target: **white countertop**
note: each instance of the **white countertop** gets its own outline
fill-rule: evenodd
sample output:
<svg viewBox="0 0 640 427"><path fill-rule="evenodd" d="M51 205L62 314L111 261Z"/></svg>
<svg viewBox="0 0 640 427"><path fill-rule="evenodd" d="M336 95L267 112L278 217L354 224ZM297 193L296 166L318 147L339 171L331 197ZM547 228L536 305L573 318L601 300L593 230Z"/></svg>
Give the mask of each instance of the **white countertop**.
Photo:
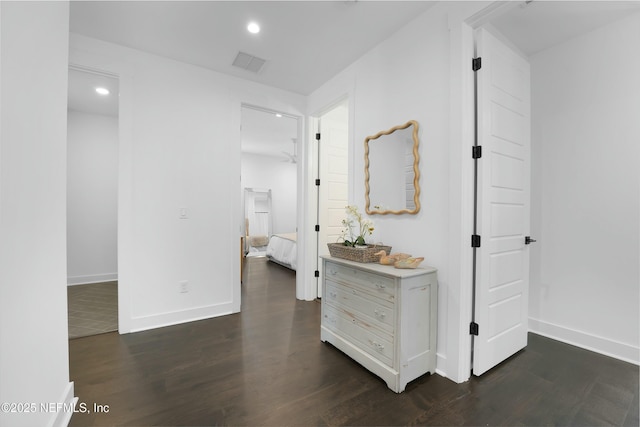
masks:
<svg viewBox="0 0 640 427"><path fill-rule="evenodd" d="M373 272L391 277L396 277L403 278L417 276L438 271L436 268L420 264L416 269L398 269L391 265L384 265L377 263L364 263L356 262L340 258L329 256L331 255L324 255L320 258L339 264L372 271Z"/></svg>

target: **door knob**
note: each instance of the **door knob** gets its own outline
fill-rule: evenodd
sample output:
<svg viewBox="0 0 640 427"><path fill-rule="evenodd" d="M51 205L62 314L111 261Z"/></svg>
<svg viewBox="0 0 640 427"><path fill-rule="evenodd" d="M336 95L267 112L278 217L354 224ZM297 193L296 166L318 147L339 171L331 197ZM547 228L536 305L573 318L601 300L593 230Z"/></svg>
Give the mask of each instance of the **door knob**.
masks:
<svg viewBox="0 0 640 427"><path fill-rule="evenodd" d="M535 243L536 241L536 240L531 238L530 236L526 236L525 239L525 244L528 245L531 243Z"/></svg>

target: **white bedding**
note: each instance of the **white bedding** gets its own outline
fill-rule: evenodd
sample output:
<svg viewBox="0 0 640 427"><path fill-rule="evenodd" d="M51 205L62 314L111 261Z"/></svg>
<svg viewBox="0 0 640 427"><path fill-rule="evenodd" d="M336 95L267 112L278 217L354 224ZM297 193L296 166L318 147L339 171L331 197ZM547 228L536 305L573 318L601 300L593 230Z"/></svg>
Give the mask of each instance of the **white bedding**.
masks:
<svg viewBox="0 0 640 427"><path fill-rule="evenodd" d="M276 234L272 235L269 241L266 254L269 259L293 270L296 270L297 262L297 242L296 244L297 237L296 233L284 233L282 234Z"/></svg>

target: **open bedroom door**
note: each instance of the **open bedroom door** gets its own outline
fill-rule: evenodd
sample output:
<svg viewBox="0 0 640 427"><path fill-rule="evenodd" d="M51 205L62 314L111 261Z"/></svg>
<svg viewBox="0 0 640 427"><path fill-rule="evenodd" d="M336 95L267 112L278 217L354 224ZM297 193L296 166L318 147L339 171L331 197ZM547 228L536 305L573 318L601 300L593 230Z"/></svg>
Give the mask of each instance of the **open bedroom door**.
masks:
<svg viewBox="0 0 640 427"><path fill-rule="evenodd" d="M480 375L526 346L528 329L529 244L530 216L530 73L528 61L483 28L476 35L477 58L474 62L477 94L477 146L473 154L477 161L477 229L472 244L475 248L475 311L471 331L473 338L473 375Z"/></svg>
<svg viewBox="0 0 640 427"><path fill-rule="evenodd" d="M321 286L323 274L320 256L329 254L327 244L336 242L342 231L342 220L345 216L345 207L348 203L348 100L345 100L320 116L318 133L321 135L318 141L318 176L320 184L318 188L318 223L320 227L318 234L318 259L317 266L319 273L317 296L321 297Z"/></svg>

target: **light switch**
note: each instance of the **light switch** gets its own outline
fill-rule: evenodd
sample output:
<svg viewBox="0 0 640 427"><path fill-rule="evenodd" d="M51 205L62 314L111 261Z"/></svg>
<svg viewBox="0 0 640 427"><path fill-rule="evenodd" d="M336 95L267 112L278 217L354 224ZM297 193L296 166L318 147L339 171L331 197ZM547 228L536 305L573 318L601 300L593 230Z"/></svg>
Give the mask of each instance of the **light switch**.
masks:
<svg viewBox="0 0 640 427"><path fill-rule="evenodd" d="M188 211L186 207L181 207L179 210L179 218L182 219L188 219Z"/></svg>

